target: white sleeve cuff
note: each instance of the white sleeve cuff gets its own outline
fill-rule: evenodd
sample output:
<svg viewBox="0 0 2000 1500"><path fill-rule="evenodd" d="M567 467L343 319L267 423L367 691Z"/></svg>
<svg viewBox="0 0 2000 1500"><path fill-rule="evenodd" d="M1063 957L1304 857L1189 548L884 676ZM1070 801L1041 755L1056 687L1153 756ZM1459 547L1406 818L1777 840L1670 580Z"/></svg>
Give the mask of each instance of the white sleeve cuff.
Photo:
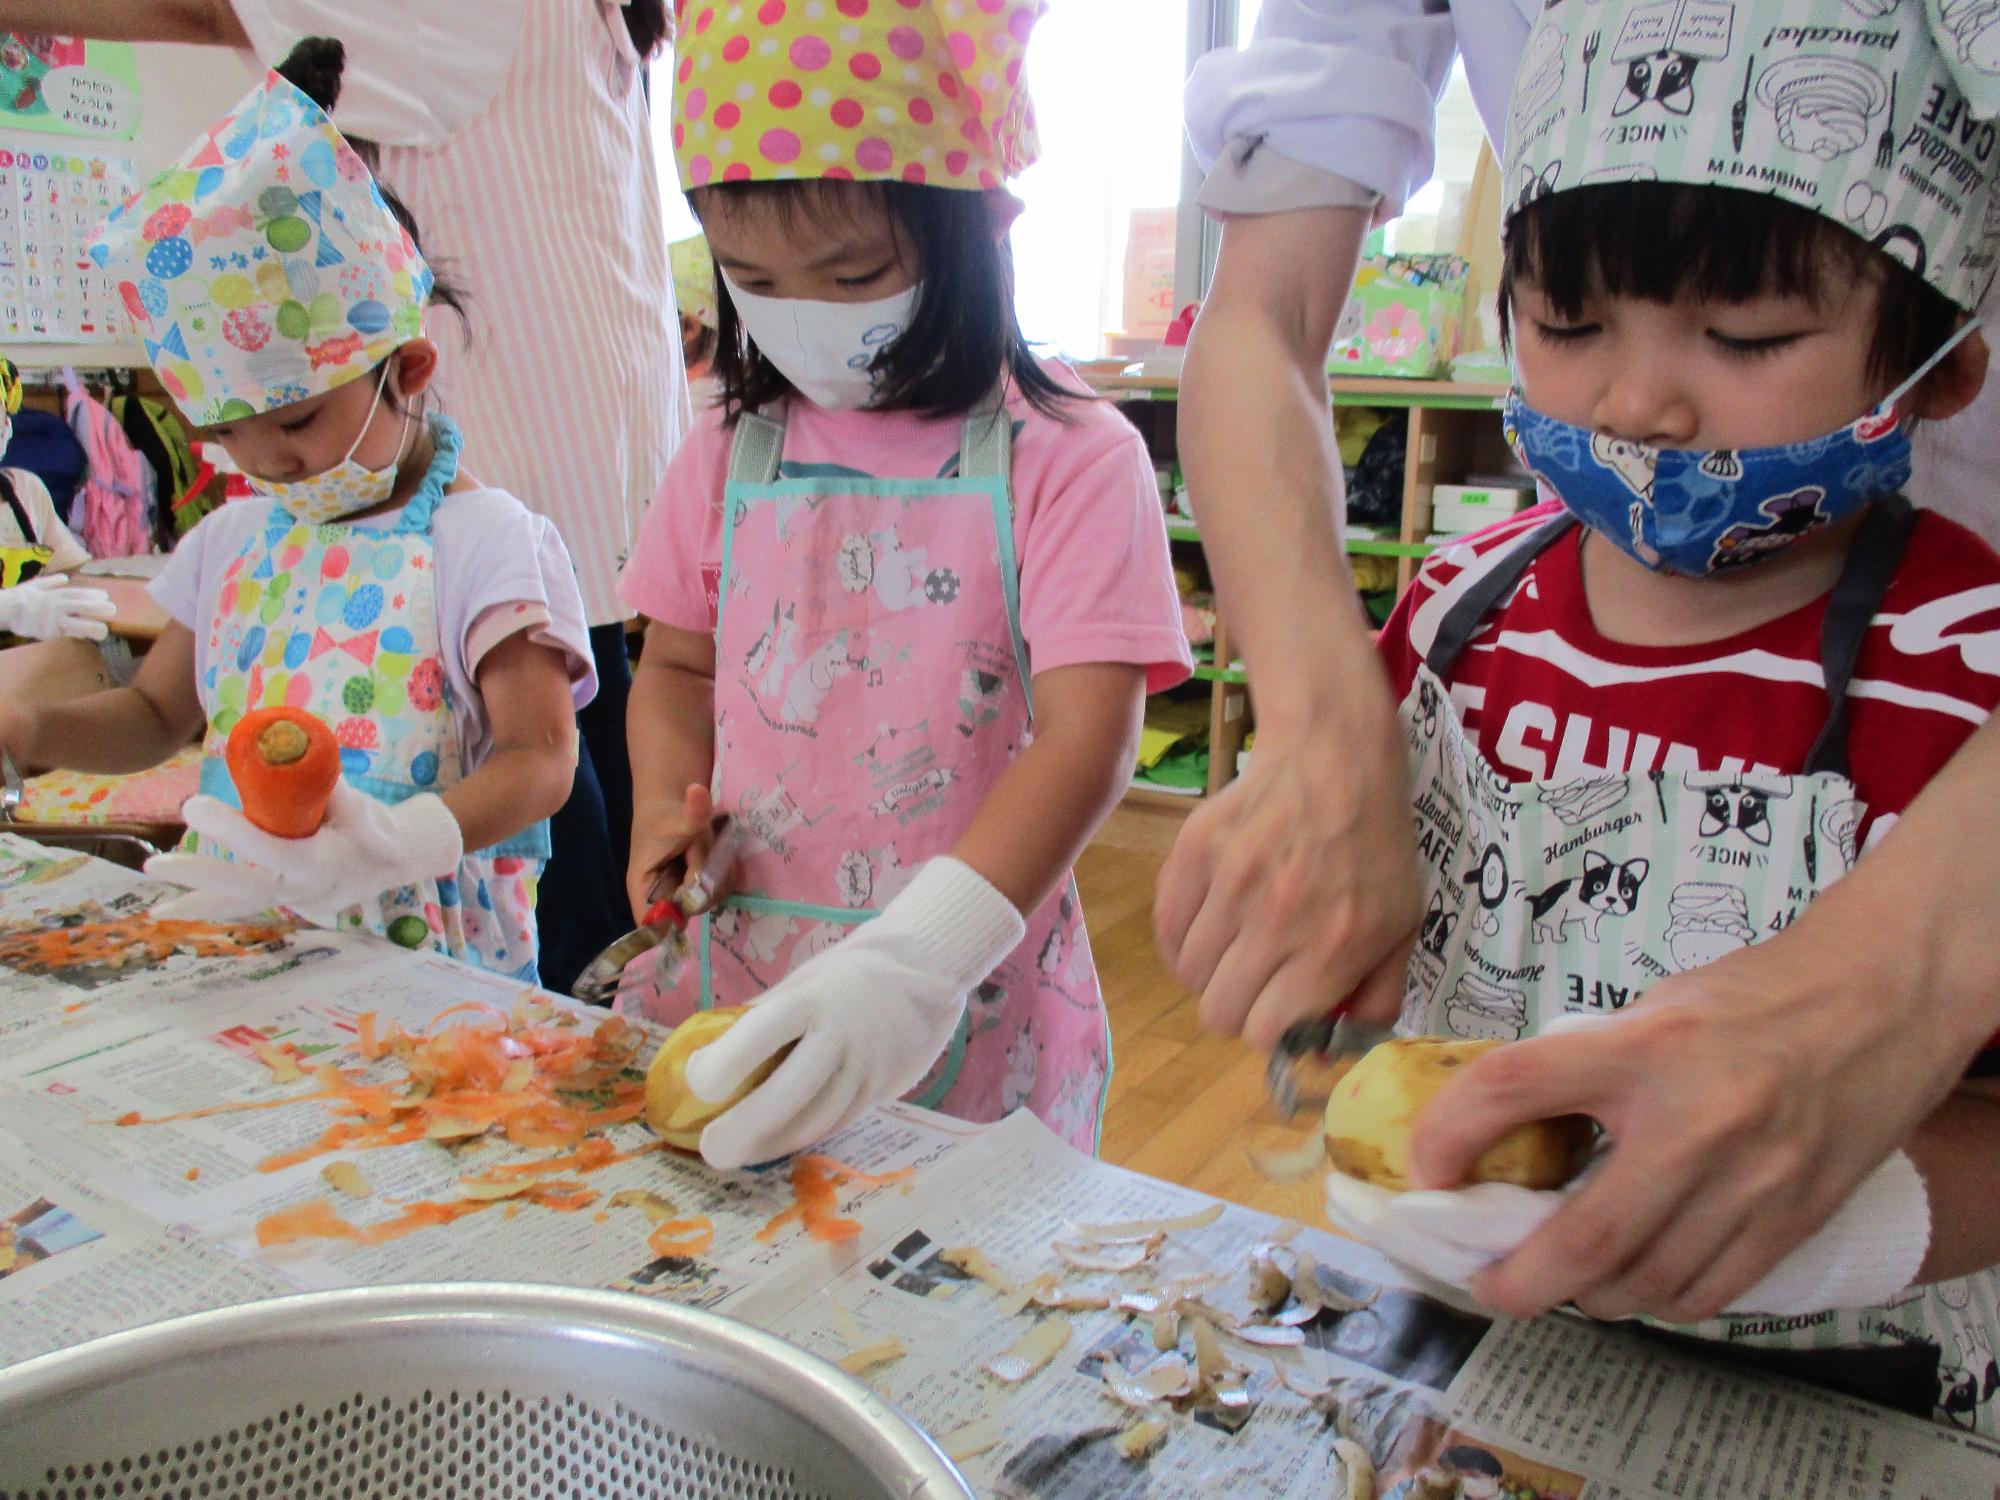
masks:
<svg viewBox="0 0 2000 1500"><path fill-rule="evenodd" d="M969 989L990 974L1025 935L1025 922L1011 902L971 867L953 857L943 856L929 860L877 919L910 943L915 960L928 969L951 977L960 989Z"/></svg>
<svg viewBox="0 0 2000 1500"><path fill-rule="evenodd" d="M1822 1228L1778 1264L1758 1285L1727 1310L1731 1313L1757 1312L1790 1317L1829 1310L1881 1306L1912 1285L1921 1268L1930 1244L1931 1216L1925 1185L1910 1156L1899 1150L1873 1171Z"/></svg>
<svg viewBox="0 0 2000 1500"><path fill-rule="evenodd" d="M405 854L404 867L412 877L434 879L455 874L464 853L462 832L455 816L437 794L424 793L397 804L394 816L396 836Z"/></svg>

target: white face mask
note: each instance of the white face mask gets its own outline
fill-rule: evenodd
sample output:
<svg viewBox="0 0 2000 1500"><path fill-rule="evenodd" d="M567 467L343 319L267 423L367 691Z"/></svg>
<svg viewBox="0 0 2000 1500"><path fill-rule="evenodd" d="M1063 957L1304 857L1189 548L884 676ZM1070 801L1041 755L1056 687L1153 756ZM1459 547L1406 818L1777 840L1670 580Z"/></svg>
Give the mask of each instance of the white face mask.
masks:
<svg viewBox="0 0 2000 1500"><path fill-rule="evenodd" d="M395 458L383 469L371 469L355 460L354 455L369 430L382 401L392 361L385 364L367 417L342 461L319 474L298 481L277 481L248 476L252 490L273 500L297 520L309 524L322 524L381 505L393 494L409 431L410 413L406 406Z"/></svg>
<svg viewBox="0 0 2000 1500"><path fill-rule="evenodd" d="M758 349L804 398L825 409L857 409L868 405L876 392L869 366L910 324L921 283L890 297L870 302L844 303L765 297L744 292L725 273L721 274L736 311Z"/></svg>

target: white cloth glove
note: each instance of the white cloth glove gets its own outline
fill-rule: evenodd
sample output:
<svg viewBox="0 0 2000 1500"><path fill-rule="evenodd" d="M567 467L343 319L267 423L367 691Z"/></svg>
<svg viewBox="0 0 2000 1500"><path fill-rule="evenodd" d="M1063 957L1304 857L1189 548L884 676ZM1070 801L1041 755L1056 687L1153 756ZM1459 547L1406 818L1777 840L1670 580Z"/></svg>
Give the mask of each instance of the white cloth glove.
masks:
<svg viewBox="0 0 2000 1500"><path fill-rule="evenodd" d="M708 1163L722 1170L775 1159L807 1147L836 1132L867 1110L899 1097L920 1082L952 1037L970 992L1025 936L1024 919L1009 900L970 867L948 856L931 859L881 914L799 967L764 994L724 1036L690 1056L685 1081L698 1097L712 1103L727 1100L766 1060L794 1041L796 1048L759 1087L704 1128L700 1147Z"/></svg>
<svg viewBox="0 0 2000 1500"><path fill-rule="evenodd" d="M1925 1185L1910 1158L1898 1150L1866 1177L1846 1203L1810 1238L1796 1248L1725 1312L1788 1316L1885 1304L1914 1281L1929 1247L1931 1218ZM1549 1218L1581 1181L1559 1191L1536 1191L1492 1182L1455 1190L1392 1193L1335 1171L1326 1182L1326 1213L1333 1225L1423 1278L1465 1291L1476 1273L1515 1250Z"/></svg>
<svg viewBox="0 0 2000 1500"><path fill-rule="evenodd" d="M116 616L116 607L105 590L86 586L70 586L65 575L40 574L10 588L0 590L0 630L34 640L75 639L104 640L108 633L107 623Z"/></svg>
<svg viewBox="0 0 2000 1500"><path fill-rule="evenodd" d="M342 781L335 784L321 829L302 839L282 838L254 827L241 812L208 795L190 798L182 810L188 829L230 850L233 860L177 852L148 859L145 873L189 888L189 893L160 902L153 915L169 919L209 919L240 916L282 906L321 926L332 927L340 911L402 886L455 873L464 849L457 819L439 797L425 792L395 805L380 801Z"/></svg>

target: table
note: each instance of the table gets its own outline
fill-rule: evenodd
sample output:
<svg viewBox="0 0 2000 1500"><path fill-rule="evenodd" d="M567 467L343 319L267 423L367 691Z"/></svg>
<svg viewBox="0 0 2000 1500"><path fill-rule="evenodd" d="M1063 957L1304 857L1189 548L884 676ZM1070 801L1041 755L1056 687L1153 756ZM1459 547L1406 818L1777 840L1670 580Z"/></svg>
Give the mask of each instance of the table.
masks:
<svg viewBox="0 0 2000 1500"><path fill-rule="evenodd" d="M389 1086L407 1067L381 1040L471 1002L441 1025L508 1026L540 1039L583 1034L602 1018L442 959L364 936L267 925L214 930L152 922L146 908L162 889L122 870L0 837L0 1366L163 1316L302 1290L417 1280L508 1279L600 1286L717 1309L858 1367L956 1456L981 1493L1000 1496L1314 1496L1349 1494L1343 1460L1365 1451L1390 1496L1441 1459L1505 1474L1510 1497L1667 1497L1993 1495L2000 1446L1854 1401L1752 1375L1573 1319L1512 1324L1421 1294L1365 1248L1081 1157L1026 1114L981 1127L899 1105L877 1112L826 1145L827 1154L876 1177L841 1189L853 1236L824 1243L774 1219L794 1207L798 1166L724 1175L664 1150L638 1122L593 1127L589 1150L440 1137L315 1154L331 1123L327 1089ZM1202 1398L1135 1412L1111 1397L1112 1384L1189 1371L1194 1318L1209 1318L1225 1368ZM1028 1378L1008 1385L982 1369L1039 1325L1061 1323L1061 1348ZM353 1237L260 1245L258 1222L315 1204ZM1281 1324L1250 1306L1249 1252L1258 1245L1294 1279ZM366 1241L446 1200L461 1205L455 1221ZM1161 1445L1146 1459L1120 1456L1119 1438L1155 1420ZM1186 1294L1178 1332L1132 1309ZM506 1179L541 1184L537 1194L472 1199L476 1186ZM970 1245L991 1265L945 1252Z"/></svg>
<svg viewBox="0 0 2000 1500"><path fill-rule="evenodd" d="M172 619L146 592L146 580L126 577L89 577L80 581L102 589L110 596L118 612L109 625L112 634L136 643L149 643L158 639Z"/></svg>

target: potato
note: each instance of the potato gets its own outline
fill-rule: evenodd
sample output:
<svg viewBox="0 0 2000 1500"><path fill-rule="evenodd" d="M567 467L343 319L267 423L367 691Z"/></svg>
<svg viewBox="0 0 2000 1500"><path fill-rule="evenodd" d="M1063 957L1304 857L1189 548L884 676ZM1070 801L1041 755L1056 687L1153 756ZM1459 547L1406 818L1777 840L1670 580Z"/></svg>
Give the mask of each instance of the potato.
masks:
<svg viewBox="0 0 2000 1500"><path fill-rule="evenodd" d="M702 1129L762 1083L791 1049L786 1047L759 1068L727 1102L708 1104L687 1087L684 1076L686 1061L693 1053L719 1039L744 1013L747 1007L737 1006L694 1012L668 1035L649 1067L645 1087L645 1117L655 1133L671 1147L690 1152L698 1151Z"/></svg>
<svg viewBox="0 0 2000 1500"><path fill-rule="evenodd" d="M1363 1181L1394 1191L1409 1191L1409 1149L1415 1121L1422 1108L1463 1065L1504 1042L1417 1037L1387 1041L1365 1054L1335 1086L1326 1108L1324 1124L1326 1152L1336 1168ZM1466 1183L1504 1182L1535 1189L1553 1189L1568 1183L1587 1162L1593 1138L1592 1121L1580 1115L1519 1125L1486 1150L1473 1165Z"/></svg>

